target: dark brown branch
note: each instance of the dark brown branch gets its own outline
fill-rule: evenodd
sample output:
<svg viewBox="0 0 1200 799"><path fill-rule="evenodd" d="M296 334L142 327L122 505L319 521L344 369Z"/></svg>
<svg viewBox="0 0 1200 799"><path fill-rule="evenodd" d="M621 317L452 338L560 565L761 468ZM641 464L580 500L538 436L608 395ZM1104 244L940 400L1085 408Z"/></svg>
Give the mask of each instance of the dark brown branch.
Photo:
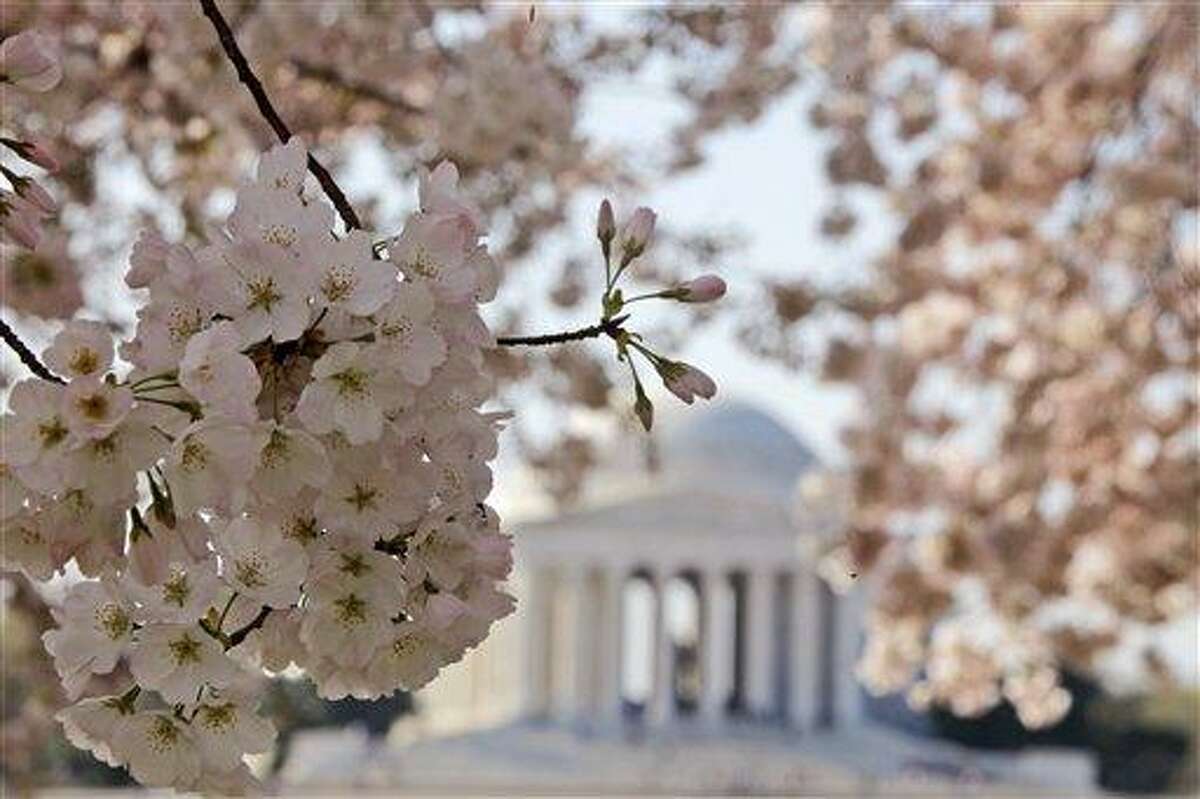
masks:
<svg viewBox="0 0 1200 799"><path fill-rule="evenodd" d="M621 325L628 317L628 315L602 321L597 324L587 327L565 332L535 336L498 337L496 341L498 346L548 346L595 338L605 335L615 339L622 330Z"/></svg>
<svg viewBox="0 0 1200 799"><path fill-rule="evenodd" d="M302 59L293 59L292 63L300 77L320 82L332 87L405 113L418 113L421 109L403 98L385 91L374 85L348 78L332 67L315 63Z"/></svg>
<svg viewBox="0 0 1200 799"><path fill-rule="evenodd" d="M254 619L245 626L232 633L228 637L228 648L232 648L242 643L251 632L261 627L273 608L264 605Z"/></svg>
<svg viewBox="0 0 1200 799"><path fill-rule="evenodd" d="M65 382L48 370L40 361L30 348L25 344L11 327L4 321L0 319L0 334L5 342L17 355L22 363L39 378L60 384Z"/></svg>
<svg viewBox="0 0 1200 799"><path fill-rule="evenodd" d="M203 12L213 25L223 50L234 67L240 81L246 86L256 103L258 110L282 142L286 142L293 134L274 108L262 84L253 71L237 43L231 28L222 15L214 0L199 0ZM348 229L361 229L362 224L346 197L327 170L310 152L307 161L308 169L316 178L343 220Z"/></svg>

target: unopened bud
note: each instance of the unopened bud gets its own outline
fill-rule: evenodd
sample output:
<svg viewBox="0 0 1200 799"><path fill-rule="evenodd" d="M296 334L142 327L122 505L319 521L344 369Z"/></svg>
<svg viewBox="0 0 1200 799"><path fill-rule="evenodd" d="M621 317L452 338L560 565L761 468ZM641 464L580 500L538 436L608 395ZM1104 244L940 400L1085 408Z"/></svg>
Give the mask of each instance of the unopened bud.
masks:
<svg viewBox="0 0 1200 799"><path fill-rule="evenodd" d="M682 302L693 303L705 303L714 301L724 296L726 292L726 284L721 278L715 275L704 275L680 285L672 294L674 298Z"/></svg>
<svg viewBox="0 0 1200 799"><path fill-rule="evenodd" d="M613 209L608 199L603 199L599 209L597 219L597 236L601 244L603 254L607 260L610 255L611 242L616 233Z"/></svg>
<svg viewBox="0 0 1200 799"><path fill-rule="evenodd" d="M13 183L17 194L28 202L36 209L47 215L54 215L58 209L57 203L49 193L39 184L31 178L17 178Z"/></svg>
<svg viewBox="0 0 1200 799"><path fill-rule="evenodd" d="M716 393L717 388L715 382L705 373L697 368L682 362L664 360L655 364L666 388L685 403L691 404L697 396L710 400Z"/></svg>
<svg viewBox="0 0 1200 799"><path fill-rule="evenodd" d="M50 172L56 172L60 167L60 163L46 147L37 142L21 141L8 138L0 138L0 143L14 152L22 159L39 166Z"/></svg>
<svg viewBox="0 0 1200 799"><path fill-rule="evenodd" d="M60 163L54 155L45 146L38 142L28 142L23 157L27 160L45 169L49 172L56 172L60 167Z"/></svg>
<svg viewBox="0 0 1200 799"><path fill-rule="evenodd" d="M619 243L622 254L622 265L626 265L641 254L649 244L655 227L656 215L651 209L644 207L639 207L625 225L620 234Z"/></svg>
<svg viewBox="0 0 1200 799"><path fill-rule="evenodd" d="M651 430L653 422L653 405L646 395L640 382L635 382L635 400L634 411L647 433Z"/></svg>
<svg viewBox="0 0 1200 799"><path fill-rule="evenodd" d="M19 246L34 251L41 241L40 212L26 200L6 192L0 192L0 228L9 239Z"/></svg>

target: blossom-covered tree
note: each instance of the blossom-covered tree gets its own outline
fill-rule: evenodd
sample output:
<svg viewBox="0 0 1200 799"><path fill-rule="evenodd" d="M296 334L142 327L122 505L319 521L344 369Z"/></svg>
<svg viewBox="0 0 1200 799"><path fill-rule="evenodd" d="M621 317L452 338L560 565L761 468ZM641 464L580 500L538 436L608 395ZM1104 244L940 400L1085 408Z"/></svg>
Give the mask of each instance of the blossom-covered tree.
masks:
<svg viewBox="0 0 1200 799"><path fill-rule="evenodd" d="M299 4L199 0L195 5L120 3L6 3L0 65L4 78L2 232L4 338L35 376L10 389L3 464L5 565L43 582L71 565L82 573L46 641L73 705L61 716L71 740L144 781L225 792L248 784L239 759L271 737L253 708L252 676L299 665L327 696L372 696L429 681L508 609L509 541L486 502L501 423L559 502L575 499L596 457L585 431L564 426L549 443L522 427L527 392L651 427L655 413L642 380L652 372L685 403L716 391L708 375L664 355L683 339L669 324L634 331L630 315L646 299L673 301L692 329L737 312L746 351L857 389L861 416L846 434L848 473L803 485L800 502L841 501L849 528L822 568L835 587L868 582L874 596L860 674L869 687L973 717L1007 698L1028 727L1051 725L1068 709L1060 669L1141 685L1174 678L1165 640L1196 618L1197 285L1196 10L1170 3L972 4L954 10L886 3L683 4L626 9L628 26L604 26L567 6L355 2ZM798 96L827 142L828 209L817 232L834 244L871 232L886 207L900 225L883 254L835 283L777 271L754 297L713 306L725 283L695 270L721 261L736 242L722 230L662 230L646 208L620 215L603 203L590 250L547 265L541 245L567 227L572 201L611 190L626 193L703 165L708 137ZM595 81L634 81L648 70L674 77L666 91L682 108L670 145L638 159L592 145L581 126L583 91ZM546 299L554 311L600 313L588 327L534 336L532 289L551 270ZM106 264L121 264L137 316L89 300ZM383 153L381 188L337 184L365 149ZM37 319L68 320L44 349L14 331L46 331ZM600 359L601 348L558 346L591 338L612 345L617 360ZM112 190L111 168L139 187L136 199ZM495 398L516 408L511 420L482 409Z"/></svg>
<svg viewBox="0 0 1200 799"><path fill-rule="evenodd" d="M1200 268L1197 259L1196 9L1189 5L1151 4L998 5L949 16L928 8L875 4L813 9L809 57L820 69L820 90L809 116L834 142L825 162L830 183L841 191L821 226L834 240L854 235L854 200L878 191L900 212L899 234L862 279L831 288L805 279L775 281L763 288L775 319L747 319L742 336L751 349L860 389L862 414L844 438L852 457L849 473L806 488L802 500L838 496L848 509L848 539L830 553L824 572L842 588L873 568L874 603L859 675L878 694L906 689L913 704L944 704L960 715L978 716L1006 698L1029 728L1056 723L1070 704L1055 672L1065 668L1096 677L1116 689L1196 677L1167 654L1194 646L1197 581L1197 394ZM833 318L839 330L806 349L805 334Z"/></svg>

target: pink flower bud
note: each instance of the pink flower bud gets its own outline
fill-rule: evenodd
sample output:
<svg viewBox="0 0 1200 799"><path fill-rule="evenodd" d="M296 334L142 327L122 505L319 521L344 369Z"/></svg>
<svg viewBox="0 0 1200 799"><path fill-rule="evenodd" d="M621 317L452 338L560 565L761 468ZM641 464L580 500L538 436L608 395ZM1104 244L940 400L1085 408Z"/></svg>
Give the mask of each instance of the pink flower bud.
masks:
<svg viewBox="0 0 1200 799"><path fill-rule="evenodd" d="M680 362L666 362L659 366L660 375L663 379L665 387L685 403L691 404L697 396L706 399L711 399L716 393L717 388L715 382L704 372L688 364Z"/></svg>
<svg viewBox="0 0 1200 799"><path fill-rule="evenodd" d="M38 210L47 215L54 215L58 210L58 204L50 194L39 184L31 178L25 178L16 183L15 187L18 194Z"/></svg>
<svg viewBox="0 0 1200 799"><path fill-rule="evenodd" d="M601 204L598 212L597 221L597 235L599 239L606 247L615 235L615 222L613 210L611 204L608 199L604 199Z"/></svg>
<svg viewBox="0 0 1200 799"><path fill-rule="evenodd" d="M0 79L23 89L36 92L43 92L54 88L62 78L62 70L56 50L48 38L35 31L28 30L9 37L0 44Z"/></svg>
<svg viewBox="0 0 1200 799"><path fill-rule="evenodd" d="M679 286L675 298L682 302L693 303L705 303L714 301L724 296L726 292L726 284L720 277L713 275L703 275Z"/></svg>
<svg viewBox="0 0 1200 799"><path fill-rule="evenodd" d="M28 202L14 195L5 192L0 194L0 225L7 237L19 246L32 250L36 249L41 240L42 233L39 222L40 213Z"/></svg>
<svg viewBox="0 0 1200 799"><path fill-rule="evenodd" d="M60 168L61 164L48 148L36 141L26 142L21 157L28 161L37 165L45 169L49 172L55 172Z"/></svg>
<svg viewBox="0 0 1200 799"><path fill-rule="evenodd" d="M620 246L624 263L627 263L642 253L649 244L655 227L656 215L651 209L644 207L639 207L625 225L620 235Z"/></svg>

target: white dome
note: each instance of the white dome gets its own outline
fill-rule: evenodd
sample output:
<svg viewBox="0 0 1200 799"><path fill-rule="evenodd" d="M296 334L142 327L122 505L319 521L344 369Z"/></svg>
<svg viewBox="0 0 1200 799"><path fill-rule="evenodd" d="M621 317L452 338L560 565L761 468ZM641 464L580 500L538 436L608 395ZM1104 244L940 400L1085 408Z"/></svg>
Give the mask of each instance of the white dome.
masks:
<svg viewBox="0 0 1200 799"><path fill-rule="evenodd" d="M739 488L757 488L772 493L791 494L801 474L818 465L816 457L785 427L763 411L744 403L731 403L704 410L691 409L665 430L660 443L661 472L669 481L705 479L736 482Z"/></svg>

